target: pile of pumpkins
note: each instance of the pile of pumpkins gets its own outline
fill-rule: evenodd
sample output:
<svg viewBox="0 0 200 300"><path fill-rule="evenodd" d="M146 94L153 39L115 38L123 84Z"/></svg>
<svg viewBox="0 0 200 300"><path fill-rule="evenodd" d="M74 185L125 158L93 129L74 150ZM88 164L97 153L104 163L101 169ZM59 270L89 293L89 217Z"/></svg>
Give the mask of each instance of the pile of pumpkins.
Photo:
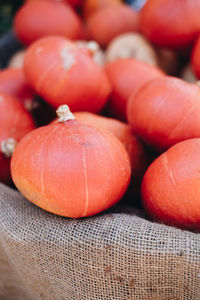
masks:
<svg viewBox="0 0 200 300"><path fill-rule="evenodd" d="M10 185L12 181L18 189L27 199L41 208L58 215L73 218L93 216L111 207L127 195L133 206L140 193L143 208L151 219L184 229L200 232L200 88L198 81L200 74L200 2L196 0L148 0L140 12L118 0L27 0L16 14L13 24L14 33L24 45L24 49L13 56L6 69L0 71L0 182Z"/></svg>

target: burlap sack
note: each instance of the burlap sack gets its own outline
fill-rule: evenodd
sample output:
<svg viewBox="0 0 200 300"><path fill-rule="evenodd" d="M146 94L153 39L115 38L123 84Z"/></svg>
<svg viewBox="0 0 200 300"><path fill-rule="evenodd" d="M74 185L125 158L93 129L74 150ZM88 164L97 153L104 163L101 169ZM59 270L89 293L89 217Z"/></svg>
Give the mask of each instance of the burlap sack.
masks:
<svg viewBox="0 0 200 300"><path fill-rule="evenodd" d="M55 216L40 209L26 201L19 193L0 184L0 299L7 300L63 300L110 300L126 300L130 299L149 300L200 300L200 235L148 221L141 217L131 208L123 207L119 205L108 212L95 217L78 220L74 220Z"/></svg>

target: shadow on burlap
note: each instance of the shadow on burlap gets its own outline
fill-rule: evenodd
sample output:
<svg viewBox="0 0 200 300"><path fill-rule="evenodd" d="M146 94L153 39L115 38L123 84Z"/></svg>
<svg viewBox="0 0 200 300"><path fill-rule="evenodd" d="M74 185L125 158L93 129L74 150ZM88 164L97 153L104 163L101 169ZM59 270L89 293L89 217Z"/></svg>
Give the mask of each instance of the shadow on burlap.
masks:
<svg viewBox="0 0 200 300"><path fill-rule="evenodd" d="M0 299L7 300L39 300L43 299L50 300L126 300L130 299L149 300L200 300L200 235L159 224L153 223L142 218L134 209L118 205L107 213L91 218L75 220L56 216L41 210L24 199L19 193L0 184Z"/></svg>

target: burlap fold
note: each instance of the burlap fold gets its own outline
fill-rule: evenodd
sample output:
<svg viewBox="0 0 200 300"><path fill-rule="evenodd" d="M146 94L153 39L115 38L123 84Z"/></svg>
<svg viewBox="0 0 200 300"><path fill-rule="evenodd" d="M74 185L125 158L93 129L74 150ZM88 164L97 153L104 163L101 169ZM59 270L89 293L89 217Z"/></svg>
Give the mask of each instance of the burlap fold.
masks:
<svg viewBox="0 0 200 300"><path fill-rule="evenodd" d="M149 300L200 300L200 235L148 221L136 214L134 209L121 206L116 207L111 211L95 217L78 220L74 220L55 216L40 209L26 201L19 193L0 184L0 299L7 300L63 300L126 300L130 299Z"/></svg>

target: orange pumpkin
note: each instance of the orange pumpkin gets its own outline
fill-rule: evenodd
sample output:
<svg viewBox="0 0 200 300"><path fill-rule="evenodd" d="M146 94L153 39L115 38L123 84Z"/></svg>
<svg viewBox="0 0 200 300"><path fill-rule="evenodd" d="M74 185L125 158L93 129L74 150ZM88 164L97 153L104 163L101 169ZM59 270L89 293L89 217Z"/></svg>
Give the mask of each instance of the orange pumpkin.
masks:
<svg viewBox="0 0 200 300"><path fill-rule="evenodd" d="M0 71L0 92L4 92L12 95L17 97L23 105L27 110L31 110L33 106L33 101L34 93L30 86L29 86L24 74L23 70L21 69L8 68Z"/></svg>
<svg viewBox="0 0 200 300"><path fill-rule="evenodd" d="M120 5L110 6L101 9L95 13L87 19L87 23L89 32L92 38L97 41L100 45L104 46L108 45L111 40L118 35L124 33L137 31L139 28L139 18L138 13L133 10L130 6L123 4Z"/></svg>
<svg viewBox="0 0 200 300"><path fill-rule="evenodd" d="M59 118L59 122L39 128L26 135L17 146L12 158L11 167L13 180L20 191L27 199L42 208L55 214L68 217L75 218L84 217L94 215L108 208L121 199L127 188L129 183L131 172L129 160L127 153L122 144L112 135L105 131L96 129L82 124L76 121L66 105L62 105L58 110ZM26 155L24 155L24 149L26 149Z"/></svg>
<svg viewBox="0 0 200 300"><path fill-rule="evenodd" d="M134 133L147 143L159 151L162 151L181 141L191 138L200 137L200 117L199 119L200 111L200 87L195 84L190 84L178 78L165 76L165 77L155 79L143 86L137 93L130 97L127 108L128 120L132 128Z"/></svg>
<svg viewBox="0 0 200 300"><path fill-rule="evenodd" d="M84 17L87 18L93 14L97 11L105 7L116 5L122 4L121 0L85 0L83 8Z"/></svg>
<svg viewBox="0 0 200 300"><path fill-rule="evenodd" d="M140 20L141 30L150 41L158 45L166 47L172 47L174 48L186 46L192 44L200 31L200 1L194 0L148 0L142 10L141 9Z"/></svg>
<svg viewBox="0 0 200 300"><path fill-rule="evenodd" d="M22 105L18 99L10 95L0 92L0 182L9 183L11 179L10 172L10 158L14 149L16 145L20 140L23 136L35 128L33 121L31 117L28 112L24 109Z"/></svg>
<svg viewBox="0 0 200 300"><path fill-rule="evenodd" d="M85 110L93 112L98 112L103 107L107 100L110 93L111 88L107 78L103 71L93 60L88 49L79 47L73 43L61 37L47 37L37 41L30 46L26 53L24 66L27 79L30 84L36 91L40 95L51 105L56 108L60 105L67 103L70 107L72 111Z"/></svg>
<svg viewBox="0 0 200 300"><path fill-rule="evenodd" d="M72 39L76 39L81 36L82 28L81 22L78 16L71 7L61 2L53 2L46 0L41 0L39 1L27 2L20 8L15 17L14 24L14 29L20 41L27 45L42 37L50 35L57 35L66 37Z"/></svg>
<svg viewBox="0 0 200 300"><path fill-rule="evenodd" d="M149 216L155 220L186 229L190 229L200 231L200 152L200 141L199 137L194 139L190 139L176 144L157 158L149 167L142 181L142 190L141 188L143 205Z"/></svg>
<svg viewBox="0 0 200 300"><path fill-rule="evenodd" d="M121 120L126 120L126 108L128 100L132 93L137 91L139 88L150 80L156 78L163 76L165 74L161 70L155 67L149 65L145 63L132 59L120 59L105 65L105 71L112 86L112 93L110 99L108 103L108 109L110 114Z"/></svg>

